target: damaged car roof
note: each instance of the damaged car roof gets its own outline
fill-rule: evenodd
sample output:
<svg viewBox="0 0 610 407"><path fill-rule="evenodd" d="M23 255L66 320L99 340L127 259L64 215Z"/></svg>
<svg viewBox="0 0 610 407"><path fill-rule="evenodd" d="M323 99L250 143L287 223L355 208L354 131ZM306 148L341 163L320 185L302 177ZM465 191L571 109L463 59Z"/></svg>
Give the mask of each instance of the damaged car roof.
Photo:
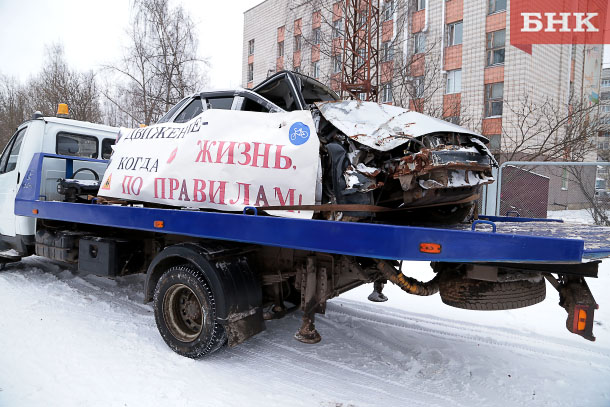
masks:
<svg viewBox="0 0 610 407"><path fill-rule="evenodd" d="M389 151L403 144L407 143L410 139L437 132L452 133L459 133L474 136L487 142L484 136L457 125L413 111L390 105L351 100L332 102L317 102L316 105L325 119L350 138L364 145L380 151Z"/></svg>

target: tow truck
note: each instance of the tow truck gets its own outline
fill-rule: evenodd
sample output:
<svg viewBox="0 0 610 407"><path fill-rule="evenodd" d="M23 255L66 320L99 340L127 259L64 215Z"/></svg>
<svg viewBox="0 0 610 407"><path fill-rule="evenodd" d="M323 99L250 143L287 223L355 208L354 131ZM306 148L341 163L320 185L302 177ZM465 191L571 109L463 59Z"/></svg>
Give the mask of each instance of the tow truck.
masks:
<svg viewBox="0 0 610 407"><path fill-rule="evenodd" d="M442 301L451 306L475 310L503 310L534 305L546 297L546 280L559 292L560 304L567 312L566 329L592 341L596 303L585 279L597 277L599 259L610 256L609 228L582 227L583 240L565 237L575 229L555 221L550 229L546 220L509 217L480 217L467 224L442 227L389 225L372 222L348 222L268 216L262 207L246 207L242 213L229 213L102 198L97 195L100 177L108 163L107 147L112 143L119 129L83 122L37 115L19 127L0 158L3 207L0 229L4 251L0 256L0 263L7 264L34 254L70 265L78 272L114 278L133 273L145 273L144 300L152 303L160 335L172 350L186 357L199 358L212 353L224 345L236 346L265 329L265 320L280 318L300 309L303 322L294 337L301 342L316 343L322 339L315 326L315 313L323 314L328 300L365 283L374 283L373 301L384 301L383 286L389 281L409 294L424 296L440 293ZM423 283L407 276L401 265L403 261L429 261L436 277Z"/></svg>

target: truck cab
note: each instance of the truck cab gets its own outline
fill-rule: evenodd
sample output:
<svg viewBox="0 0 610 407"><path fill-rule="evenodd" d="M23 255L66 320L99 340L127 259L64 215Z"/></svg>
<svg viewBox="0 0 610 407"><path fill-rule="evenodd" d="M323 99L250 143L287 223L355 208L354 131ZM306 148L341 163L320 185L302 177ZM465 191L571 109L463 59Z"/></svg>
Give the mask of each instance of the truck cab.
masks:
<svg viewBox="0 0 610 407"><path fill-rule="evenodd" d="M31 254L33 250L35 230L35 219L14 215L15 197L30 163L35 153L49 153L70 156L106 160L110 157L119 128L64 118L46 117L35 113L31 120L25 122L19 126L5 147L0 158L0 231L0 250L14 249L21 255ZM57 179L66 177L66 160L47 160L44 171L45 176L41 198L49 200L58 198ZM105 162L82 162L75 161L73 171L75 178L86 180L98 180L103 174L106 166Z"/></svg>

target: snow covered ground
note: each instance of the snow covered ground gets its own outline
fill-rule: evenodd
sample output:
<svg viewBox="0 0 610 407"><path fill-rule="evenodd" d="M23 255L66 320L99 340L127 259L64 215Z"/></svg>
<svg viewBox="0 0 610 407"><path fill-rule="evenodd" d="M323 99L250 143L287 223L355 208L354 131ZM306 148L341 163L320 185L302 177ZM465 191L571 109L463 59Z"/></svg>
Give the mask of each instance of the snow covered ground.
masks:
<svg viewBox="0 0 610 407"><path fill-rule="evenodd" d="M561 219L565 222L572 223L577 223L594 224L593 218L590 213L587 209L580 209L578 210L568 210L548 211L546 216L550 219Z"/></svg>
<svg viewBox="0 0 610 407"><path fill-rule="evenodd" d="M304 345L291 338L301 322L299 312L279 321L267 322L267 331L232 349L225 349L199 362L178 356L167 347L157 332L151 306L142 304L143 276L129 276L115 281L91 276L80 277L39 257L31 257L0 272L0 406L310 406L333 407L362 406L507 406L530 405L559 406L610 406L610 261L603 262L598 280L591 279L590 286L600 305L594 332L598 339L594 344L567 332L564 325L566 313L557 305L558 294L549 286L546 301L532 307L513 311L487 312L464 311L443 305L438 296L424 298L409 296L390 285L385 290L391 301L378 305L365 301L371 287L364 286L330 302L325 316L318 317L317 326L324 340L318 345ZM423 280L432 276L427 263L405 263L404 272Z"/></svg>

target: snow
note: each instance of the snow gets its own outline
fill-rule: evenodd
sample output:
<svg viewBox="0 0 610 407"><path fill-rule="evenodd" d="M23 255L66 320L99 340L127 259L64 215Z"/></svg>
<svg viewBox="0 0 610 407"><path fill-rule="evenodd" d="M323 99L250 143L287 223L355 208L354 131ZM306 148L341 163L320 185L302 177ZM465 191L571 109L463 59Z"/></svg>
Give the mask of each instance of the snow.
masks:
<svg viewBox="0 0 610 407"><path fill-rule="evenodd" d="M561 219L567 223L594 224L593 218L590 213L587 209L581 209L577 210L570 210L548 211L547 214L547 218L552 219Z"/></svg>
<svg viewBox="0 0 610 407"><path fill-rule="evenodd" d="M599 279L589 279L589 284L600 306L594 331L598 342L591 343L565 330L565 311L557 305L558 295L549 285L545 302L520 310L480 312L455 309L442 304L438 295L424 298L407 295L391 285L384 290L390 301L378 305L365 300L372 286L361 286L330 302L325 316L318 316L316 325L323 339L318 345L304 345L291 338L301 322L298 312L281 320L268 322L266 331L243 344L195 362L172 353L158 334L150 304L142 304L143 276L129 276L113 280L91 276L79 276L40 257L30 257L17 264L10 264L0 275L0 406L291 406L466 406L489 405L610 406L610 260L601 264ZM403 265L404 272L423 281L433 276L427 264L409 261Z"/></svg>
<svg viewBox="0 0 610 407"><path fill-rule="evenodd" d="M340 101L336 102L317 102L316 104L324 118L330 122L345 135L362 144L379 151L389 151L409 141L411 138L438 132L455 133L461 133L481 137L479 134L460 126L413 111L409 111L400 107L372 102L354 101ZM484 144L483 148L488 151Z"/></svg>

